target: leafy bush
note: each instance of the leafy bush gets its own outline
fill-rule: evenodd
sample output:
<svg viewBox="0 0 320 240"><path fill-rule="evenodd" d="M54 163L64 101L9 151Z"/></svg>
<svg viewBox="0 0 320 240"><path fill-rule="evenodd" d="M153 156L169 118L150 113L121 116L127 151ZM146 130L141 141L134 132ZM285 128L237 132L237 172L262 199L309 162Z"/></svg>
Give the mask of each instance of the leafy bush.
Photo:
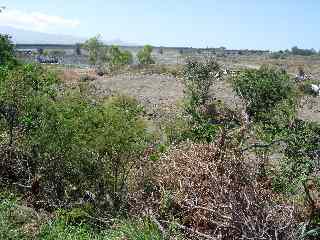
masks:
<svg viewBox="0 0 320 240"><path fill-rule="evenodd" d="M14 46L9 35L6 35L0 34L0 66L3 65L15 65L17 62L14 56Z"/></svg>
<svg viewBox="0 0 320 240"><path fill-rule="evenodd" d="M126 195L126 184L128 175L131 169L137 162L147 143L147 135L143 121L139 118L140 108L133 102L122 100L112 99L103 103L96 102L93 106L90 100L81 95L65 92L65 96L57 101L50 102L42 112L42 116L37 127L29 135L29 141L37 151L39 161L37 169L41 170L41 174L47 178L47 182L59 187L55 187L55 198L63 201L64 191L69 185L76 186L79 191L90 190L103 200L109 195L112 200L111 209L118 209Z"/></svg>
<svg viewBox="0 0 320 240"><path fill-rule="evenodd" d="M145 45L143 48L143 49L140 50L137 55L139 63L142 65L154 64L155 62L152 58L151 54L153 50L153 47L149 45Z"/></svg>
<svg viewBox="0 0 320 240"><path fill-rule="evenodd" d="M264 66L257 70L255 69L247 69L242 71L233 79L233 83L236 93L244 99L247 105L247 111L249 115L257 120L261 120L265 119L264 115L269 113L271 111L280 103L285 100L291 99L293 104L295 93L293 84L290 80L289 76L286 72L282 70L278 70L268 67Z"/></svg>
<svg viewBox="0 0 320 240"><path fill-rule="evenodd" d="M178 116L174 118L169 120L169 121L164 123L164 134L165 132L167 142L171 144L175 144L180 142L188 138L191 138L190 134L189 134L191 130L188 121L182 116Z"/></svg>
<svg viewBox="0 0 320 240"><path fill-rule="evenodd" d="M30 129L38 115L37 109L42 103L43 98L53 97L54 93L51 87L58 82L58 81L54 74L44 70L41 66L28 64L29 65L23 65L11 70L6 67L0 67L0 127L9 137L9 145L13 144L15 140L15 136L20 132Z"/></svg>

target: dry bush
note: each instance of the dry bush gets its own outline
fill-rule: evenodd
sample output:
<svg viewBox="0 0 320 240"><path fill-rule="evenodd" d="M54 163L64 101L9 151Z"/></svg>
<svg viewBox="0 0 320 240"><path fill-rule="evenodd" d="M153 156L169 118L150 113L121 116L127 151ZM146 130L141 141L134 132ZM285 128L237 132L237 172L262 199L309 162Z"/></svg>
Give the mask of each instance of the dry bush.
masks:
<svg viewBox="0 0 320 240"><path fill-rule="evenodd" d="M297 226L295 207L280 200L267 189L258 180L256 174L258 170L251 167L247 164L242 153L234 143L223 133L215 144L192 144L188 147L173 149L161 160L154 172L156 186L171 195L171 204L166 206L168 211L181 221L186 228L198 232L221 239L294 239ZM159 199L157 208L158 216L165 217L159 208L163 210L163 199ZM153 194L152 202L158 196Z"/></svg>

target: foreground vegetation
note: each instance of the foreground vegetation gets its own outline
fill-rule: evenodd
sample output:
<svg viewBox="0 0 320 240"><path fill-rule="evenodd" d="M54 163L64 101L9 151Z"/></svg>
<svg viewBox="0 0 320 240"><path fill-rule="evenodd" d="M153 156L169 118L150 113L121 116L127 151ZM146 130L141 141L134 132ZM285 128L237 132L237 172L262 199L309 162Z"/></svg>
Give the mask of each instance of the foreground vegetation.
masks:
<svg viewBox="0 0 320 240"><path fill-rule="evenodd" d="M224 77L219 65L212 57L201 60L189 59L185 65L182 72L185 95L181 115L161 123L162 129L154 130L146 119L145 110L137 100L121 95L102 97L91 94L89 82L81 81L73 89L62 83L55 73L42 66L18 62L14 57L13 47L9 37L0 35L0 188L0 239L7 239L239 239L318 239L320 232L320 205L319 140L320 124L298 119L296 114L302 93L285 71L266 66L253 70L243 70L228 79L242 102L243 110L233 110L214 98L210 91L213 85ZM102 62L112 67L130 63L133 58L114 46L106 50L96 37L84 43L93 65L98 65ZM147 45L138 55L141 64L152 64L151 48Z"/></svg>

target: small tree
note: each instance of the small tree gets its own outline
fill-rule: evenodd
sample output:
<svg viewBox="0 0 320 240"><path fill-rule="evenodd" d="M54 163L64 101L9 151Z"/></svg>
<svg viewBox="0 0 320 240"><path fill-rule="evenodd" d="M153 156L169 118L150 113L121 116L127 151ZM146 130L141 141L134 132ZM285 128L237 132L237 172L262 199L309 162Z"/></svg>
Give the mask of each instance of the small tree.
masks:
<svg viewBox="0 0 320 240"><path fill-rule="evenodd" d="M6 35L0 34L0 65L6 65L14 63L16 63L16 61L14 55L14 46L9 35Z"/></svg>
<svg viewBox="0 0 320 240"><path fill-rule="evenodd" d="M145 45L143 48L143 49L140 50L137 55L139 63L142 65L145 65L154 64L155 62L152 58L151 54L153 50L153 47L149 45Z"/></svg>
<svg viewBox="0 0 320 240"><path fill-rule="evenodd" d="M102 50L104 46L101 40L100 39L100 35L98 35L96 36L91 38L86 41L83 45L84 49L85 49L88 51L89 55L89 60L90 64L95 65L96 65L101 61L101 57L105 56L104 55L102 52Z"/></svg>

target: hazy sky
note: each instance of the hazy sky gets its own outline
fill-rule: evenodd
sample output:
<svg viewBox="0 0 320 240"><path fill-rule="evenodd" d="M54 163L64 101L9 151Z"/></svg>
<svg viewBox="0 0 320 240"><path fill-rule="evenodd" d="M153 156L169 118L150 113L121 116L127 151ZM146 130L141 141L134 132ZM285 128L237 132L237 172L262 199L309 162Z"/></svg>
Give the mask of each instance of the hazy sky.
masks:
<svg viewBox="0 0 320 240"><path fill-rule="evenodd" d="M199 47L214 47L225 46L229 48L272 49L270 50L290 48L295 45L305 48L320 49L320 33L318 26L320 19L320 1L316 0L191 0L93 0L89 1L83 0L55 0L51 1L39 0L0 0L0 6L4 4L7 8L0 16L0 25L9 25L26 29L52 33L58 33L86 37L101 33L105 40L118 39L127 42L142 44L148 43L153 45Z"/></svg>

